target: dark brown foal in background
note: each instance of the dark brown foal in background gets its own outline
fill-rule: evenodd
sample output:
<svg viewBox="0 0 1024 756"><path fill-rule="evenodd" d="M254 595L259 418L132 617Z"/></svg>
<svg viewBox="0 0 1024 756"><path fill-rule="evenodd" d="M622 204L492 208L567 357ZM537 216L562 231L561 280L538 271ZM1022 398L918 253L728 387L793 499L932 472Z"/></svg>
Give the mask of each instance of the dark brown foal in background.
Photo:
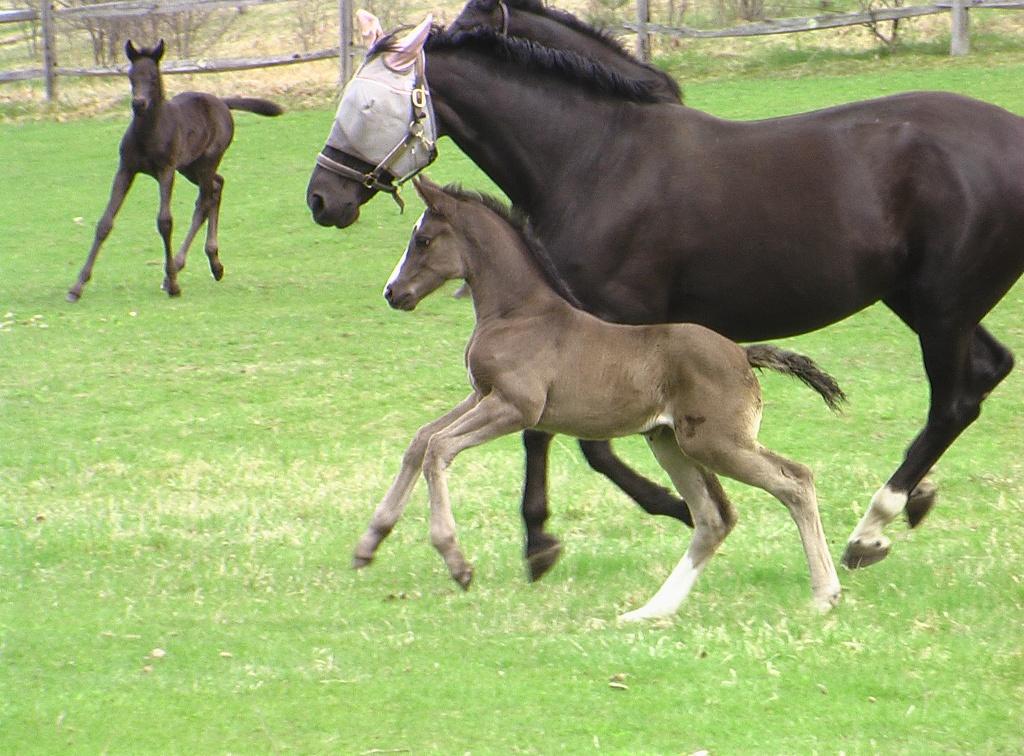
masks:
<svg viewBox="0 0 1024 756"><path fill-rule="evenodd" d="M184 92L169 100L165 98L159 65L164 52L164 40L151 49L136 49L129 40L124 48L131 63L128 74L131 83L133 119L120 143L120 161L107 207L97 226L92 247L76 282L68 291L67 301L78 302L85 283L89 281L100 246L110 233L114 219L137 174L144 173L156 179L160 188L160 203L157 225L163 241L165 257L165 278L163 286L170 296L179 296L177 272L185 266L187 252L203 222L208 222L205 249L214 278L219 281L223 276L223 268L218 255L217 224L224 179L216 170L233 137L234 125L230 110L242 110L266 116L278 116L284 111L271 101L254 98L222 98L202 92ZM171 252L172 219L170 205L175 171L179 172L199 188L192 224L175 258Z"/></svg>

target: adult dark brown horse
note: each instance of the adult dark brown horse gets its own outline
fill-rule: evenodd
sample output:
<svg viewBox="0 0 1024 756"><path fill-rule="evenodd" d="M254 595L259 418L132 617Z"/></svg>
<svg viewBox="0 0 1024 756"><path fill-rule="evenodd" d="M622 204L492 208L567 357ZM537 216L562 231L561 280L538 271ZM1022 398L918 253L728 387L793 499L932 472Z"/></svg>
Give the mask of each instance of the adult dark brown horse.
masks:
<svg viewBox="0 0 1024 756"><path fill-rule="evenodd" d="M130 64L128 75L131 84L133 119L120 143L120 160L107 207L97 226L92 247L76 281L66 294L69 302L78 302L84 286L89 280L101 245L111 232L114 219L137 174L144 173L156 179L161 190L157 227L162 238L165 256L165 278L163 287L170 296L179 296L177 272L184 268L189 247L202 224L208 221L205 249L214 278L219 281L223 276L223 266L219 258L217 236L218 219L224 180L216 171L233 137L234 125L230 110L243 110L266 116L279 116L284 110L268 100L252 98L221 98L201 92L184 92L167 101L158 64L165 50L163 39L152 49L136 49L130 40L124 46ZM199 189L191 226L176 257L172 258L171 245L172 220L170 202L176 169Z"/></svg>
<svg viewBox="0 0 1024 756"><path fill-rule="evenodd" d="M944 451L979 414L982 400L1011 370L1014 358L979 323L1024 271L1024 119L989 104L946 93L910 93L757 122L729 122L680 105L658 102L607 65L487 29L433 32L425 47L427 79L440 133L449 135L535 222L536 231L581 301L593 314L622 323L698 322L739 341L784 337L820 328L881 300L918 334L932 395L927 422L850 536L843 562L853 568L884 559L891 545L881 530L904 509L913 527L933 505L935 489L922 480ZM318 165L309 181L308 202L319 224L346 227L375 191ZM366 66L377 65L394 40L388 38L371 51ZM326 146L330 159L363 170L366 166Z"/></svg>

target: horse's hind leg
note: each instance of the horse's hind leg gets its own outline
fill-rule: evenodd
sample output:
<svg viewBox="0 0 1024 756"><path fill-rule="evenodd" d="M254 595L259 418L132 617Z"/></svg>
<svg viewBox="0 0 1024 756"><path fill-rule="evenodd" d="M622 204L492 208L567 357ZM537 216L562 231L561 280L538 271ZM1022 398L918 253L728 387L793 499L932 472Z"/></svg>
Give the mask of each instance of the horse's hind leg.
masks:
<svg viewBox="0 0 1024 756"><path fill-rule="evenodd" d="M370 524L356 547L353 559L353 567L359 569L369 564L381 542L387 537L402 514L422 469L423 461L429 439L437 432L461 417L477 403L477 395L473 394L444 415L420 428L404 453L400 471L373 514Z"/></svg>
<svg viewBox="0 0 1024 756"><path fill-rule="evenodd" d="M931 389L931 401L926 425L909 447L902 463L889 480L874 496L868 509L850 536L842 563L851 569L870 565L886 557L892 544L882 531L904 508L908 508L908 518L916 525L932 505L934 493L912 504L914 490L948 447L979 416L982 398L1009 372L1013 359L988 333L975 326L960 328L938 324L920 332L920 339L925 366Z"/></svg>
<svg viewBox="0 0 1024 756"><path fill-rule="evenodd" d="M660 588L644 606L620 616L621 621L636 621L669 616L675 613L685 599L708 562L735 524L736 514L717 478L710 472L683 453L672 430L668 428L660 428L646 434L647 441L658 462L668 474L689 505L693 517L694 529L691 541L683 557Z"/></svg>
<svg viewBox="0 0 1024 756"><path fill-rule="evenodd" d="M210 263L211 272L216 280L221 280L223 276L223 267L218 257L217 229L221 194L224 181L217 173L209 177L196 179L199 190L189 230L184 239L175 258L178 271L185 268L188 252L203 223L208 221L205 251Z"/></svg>
<svg viewBox="0 0 1024 756"><path fill-rule="evenodd" d="M68 290L67 297L68 302L76 302L80 299L84 285L90 280L92 271L101 245L109 235L113 227L113 221L120 208L136 174L120 165L114 178L111 193L107 206L96 228L94 240L84 265L80 272L75 284Z"/></svg>
<svg viewBox="0 0 1024 756"><path fill-rule="evenodd" d="M607 441L588 441L580 440L580 447L591 468L606 476L617 486L649 514L667 516L679 520L689 527L693 527L693 519L685 501L674 496L665 488L643 477L624 464L613 452L611 443Z"/></svg>
<svg viewBox="0 0 1024 756"><path fill-rule="evenodd" d="M209 262L211 273L216 281L222 280L224 273L224 268L219 258L218 230L219 226L219 214L224 184L224 178L216 173L213 178L213 189L209 213L205 251Z"/></svg>
<svg viewBox="0 0 1024 756"><path fill-rule="evenodd" d="M529 579L535 582L549 571L560 555L561 547L559 540L545 531L544 526L549 514L547 504L547 459L552 436L542 431L527 430L522 435L526 456L526 469L521 508L521 512L526 530L525 554Z"/></svg>

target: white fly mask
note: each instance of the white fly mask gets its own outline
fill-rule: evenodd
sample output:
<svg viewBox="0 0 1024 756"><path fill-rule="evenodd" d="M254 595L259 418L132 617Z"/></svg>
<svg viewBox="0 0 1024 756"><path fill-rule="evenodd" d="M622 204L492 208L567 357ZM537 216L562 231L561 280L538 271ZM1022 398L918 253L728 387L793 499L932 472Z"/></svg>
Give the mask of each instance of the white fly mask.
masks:
<svg viewBox="0 0 1024 756"><path fill-rule="evenodd" d="M390 193L401 204L397 187L383 175L386 171L399 186L436 159L436 121L425 76L425 56L421 48L429 29L429 21L413 30L411 37L419 32L422 40L411 50L405 40L398 42L398 51L406 51L407 59L395 66L396 53L390 52L376 55L365 62L344 89L327 145L375 167L366 173L341 164L321 153L316 159L319 166L346 177L362 182L365 186Z"/></svg>

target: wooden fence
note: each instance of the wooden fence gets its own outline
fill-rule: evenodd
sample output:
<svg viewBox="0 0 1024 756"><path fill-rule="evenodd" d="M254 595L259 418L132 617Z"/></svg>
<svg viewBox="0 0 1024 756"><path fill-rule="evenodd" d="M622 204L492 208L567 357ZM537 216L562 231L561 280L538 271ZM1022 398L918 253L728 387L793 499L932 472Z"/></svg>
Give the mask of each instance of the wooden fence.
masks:
<svg viewBox="0 0 1024 756"><path fill-rule="evenodd" d="M191 11L209 11L221 9L233 9L284 2L288 0L129 0L59 9L52 7L51 0L41 0L39 9L0 10L0 24L30 21L40 23L42 55L42 67L0 72L0 82L36 79L45 79L47 100L52 101L56 95L56 80L58 76L84 77L122 75L128 66L77 68L57 65L54 28L56 21L63 19L100 19L127 18L155 13L168 14ZM296 64L339 57L339 79L343 82L350 78L352 70L352 0L338 0L339 24L339 46L310 52L296 52L278 56L255 58L207 59L200 61L181 60L164 64L160 69L167 74L222 72ZM339 50L347 50L348 54L339 56Z"/></svg>
<svg viewBox="0 0 1024 756"><path fill-rule="evenodd" d="M941 0L937 4L908 7L883 8L861 12L825 14L811 17L768 20L725 29L709 30L651 24L648 0L636 0L637 22L622 24L622 29L636 34L636 53L641 59L650 61L650 36L657 34L681 38L699 39L755 36L815 31L946 13L951 15L951 55L963 55L969 53L969 9L1024 9L1024 0Z"/></svg>
<svg viewBox="0 0 1024 756"><path fill-rule="evenodd" d="M637 22L621 25L620 30L636 33L636 54L643 60L650 60L650 41L652 34L697 39L753 36L815 31L946 13L951 17L951 55L963 55L969 51L969 9L1024 9L1024 0L943 0L931 5L889 8L853 13L834 13L802 18L767 20L726 29L708 30L650 24L649 0L636 0ZM44 78L47 100L55 99L57 76L106 76L123 74L125 67L68 68L57 65L54 37L54 23L61 19L93 19L131 17L153 13L169 14L183 11L229 9L283 2L287 0L128 0L60 9L53 8L50 0L40 0L39 10L0 10L0 24L30 21L40 23L42 35L42 67L0 72L0 82ZM170 62L161 69L169 74L231 71L302 63L339 57L339 81L344 82L350 78L353 66L352 27L352 0L338 0L339 24L339 45L333 48L272 57ZM344 50L348 53L339 56L339 50Z"/></svg>

